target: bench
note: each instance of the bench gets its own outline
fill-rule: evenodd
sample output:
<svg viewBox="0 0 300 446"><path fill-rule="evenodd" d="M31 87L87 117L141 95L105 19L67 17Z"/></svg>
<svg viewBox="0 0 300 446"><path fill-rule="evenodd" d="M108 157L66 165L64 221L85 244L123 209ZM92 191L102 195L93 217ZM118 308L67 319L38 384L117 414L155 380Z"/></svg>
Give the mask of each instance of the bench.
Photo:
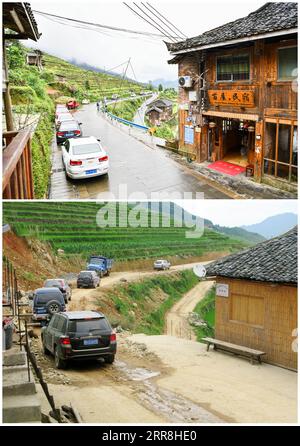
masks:
<svg viewBox="0 0 300 446"><path fill-rule="evenodd" d="M251 358L251 364L253 364L253 360L256 359L260 365L262 361L261 357L266 354L265 352L234 344L224 341L212 338L206 337L201 340L207 344L207 352L212 344L215 350L222 350L230 352L234 354Z"/></svg>

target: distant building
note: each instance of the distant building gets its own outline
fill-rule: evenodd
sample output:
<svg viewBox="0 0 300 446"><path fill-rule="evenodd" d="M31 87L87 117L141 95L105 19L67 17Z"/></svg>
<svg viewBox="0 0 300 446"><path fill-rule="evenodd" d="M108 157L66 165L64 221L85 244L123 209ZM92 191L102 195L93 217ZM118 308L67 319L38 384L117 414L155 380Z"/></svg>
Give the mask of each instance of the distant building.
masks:
<svg viewBox="0 0 300 446"><path fill-rule="evenodd" d="M255 178L259 181L263 178L274 183L296 183L298 166L297 131L297 90L295 85L297 78L297 25L298 7L297 2L269 2L247 16L203 33L198 36L176 43L167 43L168 48L173 57L168 63L178 65L179 85L179 147L182 152L192 155L198 162L222 160L242 165L253 164Z"/></svg>
<svg viewBox="0 0 300 446"><path fill-rule="evenodd" d="M296 370L297 364L296 342L297 338L297 258L297 226L295 228L283 235L264 242L235 254L228 256L210 264L207 268L207 277L216 277L215 328L215 338L221 340L266 352L263 361L273 364Z"/></svg>
<svg viewBox="0 0 300 446"><path fill-rule="evenodd" d="M145 113L148 118L150 122L153 126L159 125L162 121L167 121L171 119L173 115L173 102L167 99L156 99L150 103Z"/></svg>
<svg viewBox="0 0 300 446"><path fill-rule="evenodd" d="M26 57L26 61L27 65L33 66L37 66L39 70L41 70L43 69L42 52L38 50L35 50L37 51L31 53L27 53Z"/></svg>

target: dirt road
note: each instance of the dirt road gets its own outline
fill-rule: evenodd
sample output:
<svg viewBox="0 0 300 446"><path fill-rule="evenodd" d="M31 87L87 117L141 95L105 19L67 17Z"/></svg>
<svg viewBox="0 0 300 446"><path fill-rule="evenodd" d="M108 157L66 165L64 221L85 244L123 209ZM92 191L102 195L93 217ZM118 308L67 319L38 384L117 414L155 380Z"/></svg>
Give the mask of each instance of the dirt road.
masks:
<svg viewBox="0 0 300 446"><path fill-rule="evenodd" d="M162 271L156 271L152 270L144 271L131 271L115 272L111 273L109 277L103 277L101 280L100 288L94 289L77 289L75 281L74 280L73 285L72 300L68 306L69 310L71 311L83 309L93 309L95 306L94 302L102 289L106 289L111 287L121 282L121 280L126 279L127 282L137 281L146 277L151 277L157 275L167 274L173 271L179 271L187 269L191 269L195 265L200 263L205 264L210 262L196 262L187 264L175 265L170 268L170 270Z"/></svg>
<svg viewBox="0 0 300 446"><path fill-rule="evenodd" d="M192 328L188 322L188 318L189 314L193 311L198 302L203 299L206 293L213 285L214 281L203 281L190 290L181 300L177 302L167 314L166 317L165 334L172 336L188 339L196 340L196 337Z"/></svg>

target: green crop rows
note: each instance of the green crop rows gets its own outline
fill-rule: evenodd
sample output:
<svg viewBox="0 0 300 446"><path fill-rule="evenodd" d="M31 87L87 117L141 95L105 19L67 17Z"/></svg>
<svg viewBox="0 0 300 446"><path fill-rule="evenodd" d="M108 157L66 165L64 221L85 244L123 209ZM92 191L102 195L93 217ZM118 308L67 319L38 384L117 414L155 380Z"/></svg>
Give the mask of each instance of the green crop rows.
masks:
<svg viewBox="0 0 300 446"><path fill-rule="evenodd" d="M79 254L85 257L92 253L97 253L120 260L143 259L160 257L181 256L199 256L209 252L235 251L240 249L244 246L242 242L205 228L203 237L197 238L186 238L185 234L187 229L183 227L175 227L171 220L171 227L161 227L165 217L159 215L160 227L126 227L127 215L132 211L132 207L127 210L126 214L119 218L120 205L116 203L117 226L102 228L96 225L96 214L106 203L52 202L5 202L3 206L3 219L5 223L9 223L14 230L19 236L34 237L49 242L54 250L63 249L67 255ZM147 214L149 223L151 220L151 214L144 210Z"/></svg>

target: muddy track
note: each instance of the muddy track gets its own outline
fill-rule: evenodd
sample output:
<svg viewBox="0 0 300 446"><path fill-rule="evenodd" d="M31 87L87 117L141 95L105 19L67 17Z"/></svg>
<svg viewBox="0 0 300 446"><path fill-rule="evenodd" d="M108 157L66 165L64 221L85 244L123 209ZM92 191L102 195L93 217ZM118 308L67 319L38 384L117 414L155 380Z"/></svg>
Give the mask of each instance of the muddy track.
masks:
<svg viewBox="0 0 300 446"><path fill-rule="evenodd" d="M213 285L214 281L203 281L198 284L187 293L184 295L182 299L175 304L167 314L165 320L165 334L172 336L188 339L196 340L196 338L192 329L188 322L188 318L189 314L193 311L198 302L204 298L206 293Z"/></svg>

